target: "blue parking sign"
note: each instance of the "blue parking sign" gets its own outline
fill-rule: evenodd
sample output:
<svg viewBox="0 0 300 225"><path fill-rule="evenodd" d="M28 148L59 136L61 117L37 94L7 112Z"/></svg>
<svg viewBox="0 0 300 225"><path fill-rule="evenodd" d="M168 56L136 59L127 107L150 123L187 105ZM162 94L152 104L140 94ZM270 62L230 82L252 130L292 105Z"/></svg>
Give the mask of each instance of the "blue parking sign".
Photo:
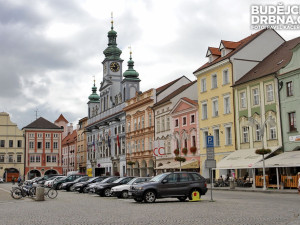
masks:
<svg viewBox="0 0 300 225"><path fill-rule="evenodd" d="M214 137L212 136L207 136L206 139L206 147L209 148L214 148Z"/></svg>

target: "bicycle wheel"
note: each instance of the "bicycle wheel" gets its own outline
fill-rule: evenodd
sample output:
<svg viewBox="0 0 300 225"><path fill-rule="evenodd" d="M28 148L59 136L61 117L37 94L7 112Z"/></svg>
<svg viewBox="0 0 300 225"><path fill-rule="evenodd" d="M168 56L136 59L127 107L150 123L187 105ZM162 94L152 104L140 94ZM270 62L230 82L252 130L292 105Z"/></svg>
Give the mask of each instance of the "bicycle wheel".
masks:
<svg viewBox="0 0 300 225"><path fill-rule="evenodd" d="M49 198L53 199L57 197L58 193L56 190L52 189L51 188L48 192L48 194L47 194Z"/></svg>
<svg viewBox="0 0 300 225"><path fill-rule="evenodd" d="M22 190L18 188L17 188L12 191L11 192L11 196L15 199L21 199L23 197L22 192Z"/></svg>
<svg viewBox="0 0 300 225"><path fill-rule="evenodd" d="M37 188L33 187L29 189L28 193L30 197L34 197L36 194L36 189Z"/></svg>

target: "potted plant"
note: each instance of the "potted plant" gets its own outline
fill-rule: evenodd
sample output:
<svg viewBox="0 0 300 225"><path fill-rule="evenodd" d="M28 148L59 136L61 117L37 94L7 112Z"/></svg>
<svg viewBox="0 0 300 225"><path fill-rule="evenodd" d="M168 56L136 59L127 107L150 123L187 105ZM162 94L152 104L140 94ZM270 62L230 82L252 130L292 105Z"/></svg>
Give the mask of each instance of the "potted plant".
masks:
<svg viewBox="0 0 300 225"><path fill-rule="evenodd" d="M188 148L183 148L182 151L183 154L186 155L187 155L188 150L186 149Z"/></svg>
<svg viewBox="0 0 300 225"><path fill-rule="evenodd" d="M197 150L198 149L194 146L193 145L190 149L191 153L195 155L195 154Z"/></svg>
<svg viewBox="0 0 300 225"><path fill-rule="evenodd" d="M179 149L175 149L174 152L174 153L177 157L179 154Z"/></svg>
<svg viewBox="0 0 300 225"><path fill-rule="evenodd" d="M270 149L266 149L262 148L264 149L257 149L255 152L256 154L263 155L271 153L271 150Z"/></svg>
<svg viewBox="0 0 300 225"><path fill-rule="evenodd" d="M181 162L185 162L186 160L186 158L178 156L176 156L175 159L175 161Z"/></svg>

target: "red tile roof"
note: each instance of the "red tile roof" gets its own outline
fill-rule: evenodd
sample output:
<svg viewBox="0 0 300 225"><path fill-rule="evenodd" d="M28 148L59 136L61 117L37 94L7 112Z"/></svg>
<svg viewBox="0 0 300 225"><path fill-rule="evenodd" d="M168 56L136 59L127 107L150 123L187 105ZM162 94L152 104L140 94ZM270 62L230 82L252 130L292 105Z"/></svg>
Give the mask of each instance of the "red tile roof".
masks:
<svg viewBox="0 0 300 225"><path fill-rule="evenodd" d="M56 122L65 121L67 123L69 123L62 114L61 114L55 122L56 124Z"/></svg>
<svg viewBox="0 0 300 225"><path fill-rule="evenodd" d="M186 97L183 97L182 99L190 103L191 104L192 104L196 106L198 105L198 101L196 100L192 100Z"/></svg>
<svg viewBox="0 0 300 225"><path fill-rule="evenodd" d="M212 55L221 56L221 53L218 48L212 47L208 47L208 51L210 51Z"/></svg>
<svg viewBox="0 0 300 225"><path fill-rule="evenodd" d="M206 63L199 68L195 71L193 72L194 74L199 71L215 64L219 62L232 56L233 55L249 43L253 40L258 36L267 30L265 29L262 30L257 32L239 41L241 44L237 46L238 47L226 55L225 56L216 58L214 61Z"/></svg>
<svg viewBox="0 0 300 225"><path fill-rule="evenodd" d="M72 133L67 135L62 141L62 145L66 145L72 143L77 140L77 132L75 129Z"/></svg>
<svg viewBox="0 0 300 225"><path fill-rule="evenodd" d="M300 37L285 42L270 54L258 64L236 82L234 86L242 84L247 82L253 80L272 74L278 71L289 63L291 59L293 54L292 49L297 46L300 42Z"/></svg>
<svg viewBox="0 0 300 225"><path fill-rule="evenodd" d="M159 105L169 101L171 99L179 94L185 90L189 87L196 83L198 81L196 80L194 81L189 83L182 86L167 96L161 100L159 102L155 103L153 107L155 107Z"/></svg>
<svg viewBox="0 0 300 225"><path fill-rule="evenodd" d="M242 42L237 42L229 41L221 40L221 42L225 48L230 49L236 49L241 43Z"/></svg>
<svg viewBox="0 0 300 225"><path fill-rule="evenodd" d="M57 129L61 130L61 128L59 127L47 120L42 117L39 118L33 122L26 126L21 129L25 129L23 128L27 129Z"/></svg>

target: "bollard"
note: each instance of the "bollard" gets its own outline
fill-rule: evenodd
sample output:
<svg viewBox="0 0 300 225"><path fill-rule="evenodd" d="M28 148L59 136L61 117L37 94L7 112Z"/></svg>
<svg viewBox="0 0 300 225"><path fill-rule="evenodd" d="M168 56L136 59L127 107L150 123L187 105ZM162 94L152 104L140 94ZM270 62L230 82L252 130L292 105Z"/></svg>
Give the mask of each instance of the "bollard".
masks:
<svg viewBox="0 0 300 225"><path fill-rule="evenodd" d="M234 181L229 181L230 185L230 189L235 189L235 186Z"/></svg>
<svg viewBox="0 0 300 225"><path fill-rule="evenodd" d="M36 196L35 200L38 201L44 201L44 187L37 187L36 190Z"/></svg>

